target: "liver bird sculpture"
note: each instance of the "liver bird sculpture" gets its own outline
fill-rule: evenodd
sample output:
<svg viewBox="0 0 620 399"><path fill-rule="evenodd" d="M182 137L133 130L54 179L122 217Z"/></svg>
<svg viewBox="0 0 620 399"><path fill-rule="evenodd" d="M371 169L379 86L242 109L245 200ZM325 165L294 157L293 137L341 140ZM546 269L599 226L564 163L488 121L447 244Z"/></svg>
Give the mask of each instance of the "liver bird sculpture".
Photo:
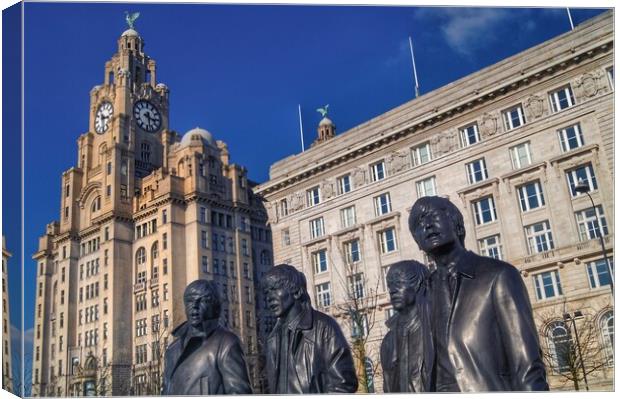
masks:
<svg viewBox="0 0 620 399"><path fill-rule="evenodd" d="M140 15L140 13L139 12L131 13L131 14L127 11L125 11L125 15L126 21L130 29L134 29L134 23L138 18Z"/></svg>
<svg viewBox="0 0 620 399"><path fill-rule="evenodd" d="M318 112L324 117L327 115L328 111L329 104L328 104L321 108L318 108L317 111Z"/></svg>

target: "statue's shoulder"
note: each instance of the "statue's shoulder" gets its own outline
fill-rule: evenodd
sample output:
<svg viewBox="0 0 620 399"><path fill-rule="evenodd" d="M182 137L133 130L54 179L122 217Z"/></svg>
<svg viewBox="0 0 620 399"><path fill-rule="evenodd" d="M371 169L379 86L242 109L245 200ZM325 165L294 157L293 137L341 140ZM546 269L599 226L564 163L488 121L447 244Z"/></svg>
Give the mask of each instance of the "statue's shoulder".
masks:
<svg viewBox="0 0 620 399"><path fill-rule="evenodd" d="M470 251L469 254L469 261L475 268L476 274L481 273L493 275L497 276L503 274L518 274L518 270L512 265L504 261L497 259L489 257L482 256Z"/></svg>
<svg viewBox="0 0 620 399"><path fill-rule="evenodd" d="M241 343L239 337L233 332L225 326L220 325L215 329L214 333L221 345L228 346L233 346Z"/></svg>

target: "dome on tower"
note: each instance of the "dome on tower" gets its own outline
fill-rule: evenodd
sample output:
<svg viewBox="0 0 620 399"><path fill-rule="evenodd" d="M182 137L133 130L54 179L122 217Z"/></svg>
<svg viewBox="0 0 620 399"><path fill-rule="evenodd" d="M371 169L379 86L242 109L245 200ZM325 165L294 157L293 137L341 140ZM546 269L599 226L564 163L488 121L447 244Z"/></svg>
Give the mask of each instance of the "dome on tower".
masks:
<svg viewBox="0 0 620 399"><path fill-rule="evenodd" d="M121 36L123 37L124 36L135 37L139 37L139 36L138 32L133 29L130 28L123 32Z"/></svg>
<svg viewBox="0 0 620 399"><path fill-rule="evenodd" d="M319 126L332 125L334 125L332 121L327 117L326 116L320 121Z"/></svg>
<svg viewBox="0 0 620 399"><path fill-rule="evenodd" d="M190 130L184 134L181 140L181 147L184 147L190 145L194 142L200 140L206 145L213 146L211 147L216 147L216 143L214 139L212 134L206 130L198 127Z"/></svg>

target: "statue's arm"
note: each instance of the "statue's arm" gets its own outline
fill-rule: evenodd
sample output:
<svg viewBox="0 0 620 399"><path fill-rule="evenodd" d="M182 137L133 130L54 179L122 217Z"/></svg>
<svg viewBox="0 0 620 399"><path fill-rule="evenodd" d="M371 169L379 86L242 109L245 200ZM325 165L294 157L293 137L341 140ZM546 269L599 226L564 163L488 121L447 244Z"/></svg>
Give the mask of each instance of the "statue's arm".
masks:
<svg viewBox="0 0 620 399"><path fill-rule="evenodd" d="M222 379L225 394L252 394L252 388L249 379L247 366L240 340L235 336L229 338L220 352L219 361L219 367Z"/></svg>
<svg viewBox="0 0 620 399"><path fill-rule="evenodd" d="M324 376L325 392L342 393L352 393L356 392L358 385L358 380L356 375L350 348L339 326L334 321L330 328L325 329L325 335L323 342L325 342L327 359L326 358L327 370Z"/></svg>
<svg viewBox="0 0 620 399"><path fill-rule="evenodd" d="M539 344L537 331L532 314L531 306L525 285L517 269L513 267L509 267L500 272L495 284L494 297L495 308L506 354L508 358L508 362L512 379L512 389L519 391L542 391L549 390L543 361Z"/></svg>

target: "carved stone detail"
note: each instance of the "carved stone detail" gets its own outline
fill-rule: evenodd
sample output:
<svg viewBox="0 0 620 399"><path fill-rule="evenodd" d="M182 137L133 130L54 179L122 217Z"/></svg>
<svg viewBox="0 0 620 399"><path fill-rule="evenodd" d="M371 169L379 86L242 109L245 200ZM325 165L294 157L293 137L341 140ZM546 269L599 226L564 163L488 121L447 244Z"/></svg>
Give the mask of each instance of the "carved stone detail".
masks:
<svg viewBox="0 0 620 399"><path fill-rule="evenodd" d="M394 174L400 172L409 168L410 166L410 160L408 152L393 151L389 156L388 159L390 167L390 174Z"/></svg>
<svg viewBox="0 0 620 399"><path fill-rule="evenodd" d="M484 137L490 137L494 135L498 132L499 125L497 116L493 114L489 113L485 113L482 117L480 129L481 133Z"/></svg>
<svg viewBox="0 0 620 399"><path fill-rule="evenodd" d="M364 168L360 167L357 167L359 168L354 169L351 175L352 175L353 183L354 183L354 187L360 187L364 185L366 181L366 176L365 178L366 173Z"/></svg>
<svg viewBox="0 0 620 399"><path fill-rule="evenodd" d="M297 211L303 208L304 204L304 193L300 192L297 192L290 195L288 203L289 202L290 203L291 211Z"/></svg>
<svg viewBox="0 0 620 399"><path fill-rule="evenodd" d="M577 97L581 99L593 97L605 88L601 78L603 77L604 73L599 69L583 74L574 84L576 92Z"/></svg>
<svg viewBox="0 0 620 399"><path fill-rule="evenodd" d="M326 200L334 196L334 186L333 181L329 180L327 180L321 183L321 193L322 199Z"/></svg>
<svg viewBox="0 0 620 399"><path fill-rule="evenodd" d="M545 114L544 99L540 96L536 94L532 94L525 102L525 106L526 116L528 120L531 120L539 118Z"/></svg>
<svg viewBox="0 0 620 399"><path fill-rule="evenodd" d="M433 153L436 157L450 152L458 148L457 129L450 129L452 130L445 131L435 136L431 140L431 144L433 147Z"/></svg>

